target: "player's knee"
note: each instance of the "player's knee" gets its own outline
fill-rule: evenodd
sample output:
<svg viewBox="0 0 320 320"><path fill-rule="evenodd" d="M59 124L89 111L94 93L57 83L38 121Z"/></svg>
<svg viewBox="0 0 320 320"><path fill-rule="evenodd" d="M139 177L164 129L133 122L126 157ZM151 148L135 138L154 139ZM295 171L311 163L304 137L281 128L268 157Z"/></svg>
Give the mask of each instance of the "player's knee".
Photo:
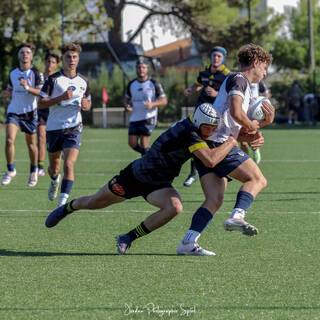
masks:
<svg viewBox="0 0 320 320"><path fill-rule="evenodd" d="M263 176L260 180L261 189L265 188L266 186L267 188L267 179Z"/></svg>
<svg viewBox="0 0 320 320"><path fill-rule="evenodd" d="M258 177L256 180L255 178L254 184L259 188L259 192L260 191L266 187L267 185L267 181L265 177L263 176Z"/></svg>
<svg viewBox="0 0 320 320"><path fill-rule="evenodd" d="M6 141L6 145L9 146L13 146L14 144L14 139L12 138L7 138Z"/></svg>
<svg viewBox="0 0 320 320"><path fill-rule="evenodd" d="M74 166L74 162L69 160L70 161L65 161L64 164L64 168L65 172L69 172L73 171Z"/></svg>
<svg viewBox="0 0 320 320"><path fill-rule="evenodd" d="M27 145L27 146L29 150L35 152L33 151L37 150L37 145L34 143L30 143L28 144Z"/></svg>
<svg viewBox="0 0 320 320"><path fill-rule="evenodd" d="M179 214L183 211L183 206L181 202L179 201L171 201L169 211L171 212L172 216L175 216Z"/></svg>

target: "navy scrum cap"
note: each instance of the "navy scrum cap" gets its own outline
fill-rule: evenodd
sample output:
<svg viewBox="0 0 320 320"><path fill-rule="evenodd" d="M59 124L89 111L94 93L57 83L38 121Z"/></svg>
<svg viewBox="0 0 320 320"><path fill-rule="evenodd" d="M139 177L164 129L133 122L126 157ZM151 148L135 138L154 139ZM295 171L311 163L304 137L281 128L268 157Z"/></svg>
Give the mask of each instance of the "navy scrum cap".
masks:
<svg viewBox="0 0 320 320"><path fill-rule="evenodd" d="M215 46L211 51L210 55L211 55L213 54L211 53L218 52L222 53L224 57L227 55L227 50L224 48L220 46Z"/></svg>
<svg viewBox="0 0 320 320"><path fill-rule="evenodd" d="M226 49L220 46L216 46L211 50L210 57L211 61L212 59L212 57L214 52L218 52L222 54L223 56L222 62L220 63L223 63L227 54L227 53Z"/></svg>

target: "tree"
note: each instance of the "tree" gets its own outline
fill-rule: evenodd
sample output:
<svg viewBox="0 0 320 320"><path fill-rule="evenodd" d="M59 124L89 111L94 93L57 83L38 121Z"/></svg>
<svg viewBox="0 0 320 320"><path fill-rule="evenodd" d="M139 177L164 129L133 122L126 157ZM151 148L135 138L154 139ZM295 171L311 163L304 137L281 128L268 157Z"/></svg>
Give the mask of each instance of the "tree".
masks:
<svg viewBox="0 0 320 320"><path fill-rule="evenodd" d="M128 42L133 41L146 26L148 22L157 23L174 34L190 33L201 47L202 52L209 52L213 45L219 44L225 46L229 52L235 51L242 45L248 42L249 37L248 32L248 19L246 14L240 15L239 8L247 9L247 0L227 0L223 1L219 0L159 0L155 1L151 0L104 0L105 8L109 17L113 18L113 26L109 32L109 38L121 41L121 28L122 24L121 17L121 12L127 4L137 6L146 10L147 14L141 22L128 40ZM257 43L264 43L272 40L277 28L281 22L280 16L267 17L263 16L262 18L253 12L251 24L252 36L253 41ZM259 4L259 0L251 0L251 6L253 9Z"/></svg>
<svg viewBox="0 0 320 320"><path fill-rule="evenodd" d="M62 42L61 33L61 1L31 0L0 0L0 57L0 86L5 87L10 69L17 65L17 59L16 50L19 44L23 42L33 42L37 48L37 55L35 56L34 63L42 68L43 63L41 59L44 55L45 51L59 48ZM101 13L103 8L103 4L102 0L86 0L64 0L65 28L65 33L69 35L69 40L77 40L85 38L93 34L97 37L96 32L89 19L87 11L84 6L87 2L93 6L92 14L96 23L101 23Z"/></svg>
<svg viewBox="0 0 320 320"><path fill-rule="evenodd" d="M279 70L284 69L304 70L307 71L310 65L309 56L309 45L308 22L308 16L307 1L300 1L297 8L294 8L290 11L286 20L287 24L287 32L284 32L275 40L272 52L274 58L274 62L277 66ZM320 33L320 24L316 22L320 21L320 0L313 0L314 30L314 34L316 35ZM319 37L315 37L315 64L319 66L320 60L320 41Z"/></svg>

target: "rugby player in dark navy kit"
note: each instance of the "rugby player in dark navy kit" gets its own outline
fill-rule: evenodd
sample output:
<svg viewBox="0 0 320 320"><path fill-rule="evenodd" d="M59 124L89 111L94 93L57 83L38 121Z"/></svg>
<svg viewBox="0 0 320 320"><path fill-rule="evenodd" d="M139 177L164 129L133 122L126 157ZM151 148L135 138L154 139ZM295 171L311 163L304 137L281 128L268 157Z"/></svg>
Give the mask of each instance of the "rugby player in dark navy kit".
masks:
<svg viewBox="0 0 320 320"><path fill-rule="evenodd" d="M149 203L160 209L151 215L135 228L126 234L117 236L117 246L119 254L124 254L134 240L147 234L164 225L183 210L179 193L173 188L172 183L175 177L179 175L182 165L193 155L207 167L211 168L218 164L238 143L231 135L223 144L213 150L208 147L206 140L216 129L220 121L220 115L211 104L203 104L197 108L193 116L179 121L159 136L145 155L131 163L97 192L90 196L86 196L73 200L51 212L47 218L45 223L48 228L53 227L62 219L74 211L81 209L98 209L107 207L112 204L139 196L143 196Z"/></svg>
<svg viewBox="0 0 320 320"><path fill-rule="evenodd" d="M201 91L197 101L196 107L205 102L214 103L215 99L222 84L225 79L230 72L230 71L224 64L227 53L226 49L220 46L216 46L211 50L210 57L211 64L204 69L206 70L200 71L196 81L189 87L184 91L184 95L188 96L194 91ZM184 186L189 187L192 183L196 181L197 175L196 167L192 158L191 160L191 168L190 172L188 176L184 182Z"/></svg>

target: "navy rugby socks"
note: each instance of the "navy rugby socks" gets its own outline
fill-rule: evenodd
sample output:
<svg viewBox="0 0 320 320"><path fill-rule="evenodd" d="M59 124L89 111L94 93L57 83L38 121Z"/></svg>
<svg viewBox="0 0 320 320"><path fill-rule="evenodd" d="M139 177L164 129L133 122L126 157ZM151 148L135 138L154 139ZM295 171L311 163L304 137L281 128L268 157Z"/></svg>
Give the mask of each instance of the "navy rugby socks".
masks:
<svg viewBox="0 0 320 320"><path fill-rule="evenodd" d="M64 179L62 180L61 189L61 193L71 194L70 193L73 185L73 181L71 180Z"/></svg>
<svg viewBox="0 0 320 320"><path fill-rule="evenodd" d="M234 207L234 209L238 208L243 210L246 211L254 200L254 198L252 194L246 191L239 191L237 195L236 203Z"/></svg>
<svg viewBox="0 0 320 320"><path fill-rule="evenodd" d="M7 164L7 167L8 171L12 171L11 172L15 170L15 164Z"/></svg>
<svg viewBox="0 0 320 320"><path fill-rule="evenodd" d="M209 224L213 218L213 216L208 209L204 208L205 207L200 207L195 213L193 216L190 228L189 228L183 241L186 242L196 242L199 237Z"/></svg>
<svg viewBox="0 0 320 320"><path fill-rule="evenodd" d="M131 241L137 240L136 239L146 235L150 233L151 231L147 229L143 222L135 228L133 229L129 232L126 234L130 237Z"/></svg>

